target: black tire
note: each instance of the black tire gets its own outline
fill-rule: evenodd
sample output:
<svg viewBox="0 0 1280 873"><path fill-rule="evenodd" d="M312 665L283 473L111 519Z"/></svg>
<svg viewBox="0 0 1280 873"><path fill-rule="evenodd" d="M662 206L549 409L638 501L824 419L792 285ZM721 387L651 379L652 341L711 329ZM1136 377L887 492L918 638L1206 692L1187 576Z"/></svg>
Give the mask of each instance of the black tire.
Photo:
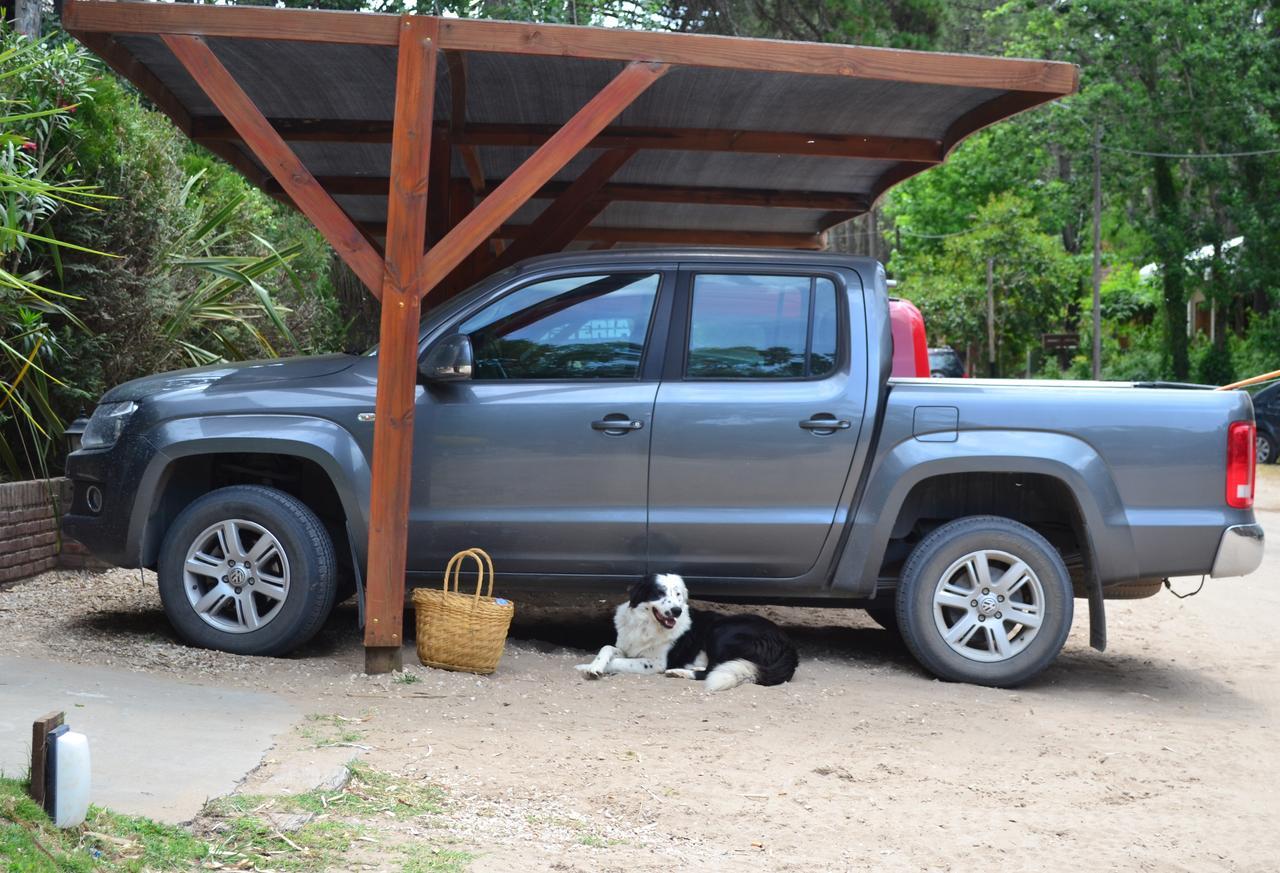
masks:
<svg viewBox="0 0 1280 873"><path fill-rule="evenodd" d="M1260 429L1257 433L1257 463L1262 464L1272 464L1277 463L1277 447L1276 442L1270 435Z"/></svg>
<svg viewBox="0 0 1280 873"><path fill-rule="evenodd" d="M866 608L865 611L874 622L884 629L896 634L899 632L896 609L891 602L889 605L872 607Z"/></svg>
<svg viewBox="0 0 1280 873"><path fill-rule="evenodd" d="M1070 577L1062 558L1044 537L1023 524L999 516L972 516L949 522L926 536L912 551L903 569L896 600L899 629L911 653L930 673L947 680L1006 688L1024 683L1047 668L1061 651L1072 624L1074 603ZM995 601L1006 565L989 589L981 588L972 572L951 569L962 559L985 550L1006 554L1023 562L1032 573L1008 598L1025 614L1039 616L1040 626L1033 632L1013 618L1003 619L1003 610L1016 614L1004 600ZM941 589L947 579L973 584L974 608L962 603L960 609L940 604L935 618L935 596L957 598L956 594ZM986 650L959 639L955 645L947 642L940 624L950 630L959 630L962 623L973 630L968 642L985 644ZM996 651L996 628L1005 630L1008 655Z"/></svg>
<svg viewBox="0 0 1280 873"><path fill-rule="evenodd" d="M245 655L277 656L289 653L310 640L318 632L334 606L338 584L338 570L332 541L319 517L297 498L276 489L251 484L216 489L193 502L173 521L162 544L158 566L159 592L167 615L179 635L191 645ZM237 601L253 582L259 584L257 604L267 604L272 612L259 628L235 632L221 629L210 622L234 624L241 607L229 599L211 618L202 618L188 596L188 585L198 598L219 585L217 579L206 574L188 574L185 568L188 552L206 538L210 527L232 520L245 523L245 531L256 526L273 536L287 564L273 564L266 572L260 563L241 587L234 588ZM264 572L278 573L282 565L287 582L282 598L263 598L261 592L269 588L265 579L254 578ZM227 589L227 579L223 577L221 590ZM217 548L204 553L216 556ZM221 563L208 565L222 570ZM252 607L256 619L260 610Z"/></svg>

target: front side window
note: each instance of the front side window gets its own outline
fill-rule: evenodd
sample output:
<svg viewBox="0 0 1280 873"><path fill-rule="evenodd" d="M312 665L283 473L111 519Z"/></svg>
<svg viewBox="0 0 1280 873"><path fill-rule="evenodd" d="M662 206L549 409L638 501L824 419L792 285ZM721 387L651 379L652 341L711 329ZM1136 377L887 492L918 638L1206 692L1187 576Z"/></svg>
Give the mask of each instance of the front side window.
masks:
<svg viewBox="0 0 1280 873"><path fill-rule="evenodd" d="M463 323L459 329L471 339L475 361L473 378L478 380L551 379L632 379L637 378L660 281L660 273L617 273L556 278L527 285L501 298Z"/></svg>
<svg viewBox="0 0 1280 873"><path fill-rule="evenodd" d="M831 279L805 276L771 276L699 274L693 282L686 375L691 378L802 378L828 375L836 368L838 335L836 289Z"/></svg>

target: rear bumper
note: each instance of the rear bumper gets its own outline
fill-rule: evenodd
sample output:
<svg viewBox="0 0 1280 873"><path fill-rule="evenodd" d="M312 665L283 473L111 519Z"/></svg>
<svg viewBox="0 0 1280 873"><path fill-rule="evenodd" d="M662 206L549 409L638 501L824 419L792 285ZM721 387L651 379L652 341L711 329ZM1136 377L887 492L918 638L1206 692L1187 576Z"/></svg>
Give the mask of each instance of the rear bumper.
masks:
<svg viewBox="0 0 1280 873"><path fill-rule="evenodd" d="M1263 528L1259 524L1232 525L1223 532L1211 572L1212 578L1244 576L1250 574L1260 566L1264 555L1265 539Z"/></svg>

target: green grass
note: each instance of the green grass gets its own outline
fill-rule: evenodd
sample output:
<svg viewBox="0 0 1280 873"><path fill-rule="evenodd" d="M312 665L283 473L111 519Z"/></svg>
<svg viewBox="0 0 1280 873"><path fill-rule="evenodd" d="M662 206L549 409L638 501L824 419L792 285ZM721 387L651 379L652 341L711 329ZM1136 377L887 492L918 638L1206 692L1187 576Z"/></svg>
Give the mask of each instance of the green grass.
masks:
<svg viewBox="0 0 1280 873"><path fill-rule="evenodd" d="M315 748L322 748L338 746L346 744L357 744L364 739L364 733L348 725L359 722L336 715L310 714L306 717L310 725L300 729L300 733L303 738L312 742Z"/></svg>
<svg viewBox="0 0 1280 873"><path fill-rule="evenodd" d="M254 795L235 794L211 802L211 810L218 814L295 813L328 814L358 817L383 816L389 814L398 819L444 813L444 791L434 786L393 776L354 761L347 764L352 777L344 788L329 791L317 790L293 795L270 798Z"/></svg>
<svg viewBox="0 0 1280 873"><path fill-rule="evenodd" d="M408 672L400 672L395 675L393 681L398 684L414 684L420 681L420 678L417 674Z"/></svg>
<svg viewBox="0 0 1280 873"><path fill-rule="evenodd" d="M209 855L209 846L181 828L159 824L147 819L120 815L98 807L91 807L85 825L65 830L55 828L43 811L27 796L25 781L0 777L0 859L7 873L75 873L97 871L128 873L190 869Z"/></svg>
<svg viewBox="0 0 1280 873"><path fill-rule="evenodd" d="M214 841L211 855L228 868L243 864L250 869L263 868L284 871L321 871L337 866L354 841L365 832L361 825L330 820L310 822L286 834L278 830L267 817L253 814L227 814L227 807L214 807L207 810L208 818L204 821Z"/></svg>
<svg viewBox="0 0 1280 873"><path fill-rule="evenodd" d="M401 873L461 873L466 870L473 858L470 853L454 850L432 848L421 844L403 848L405 859Z"/></svg>
<svg viewBox="0 0 1280 873"><path fill-rule="evenodd" d="M404 779L352 762L350 782L342 789L274 798L237 794L209 802L195 824L199 837L182 829L93 807L83 827L59 831L27 795L24 782L0 777L0 872L9 873L134 873L187 870L203 867L259 869L307 873L343 868L346 855L370 830L365 823L391 817L400 820L445 813L444 795L440 788L414 780ZM404 848L406 873L460 873L473 858L471 854L421 843ZM312 814L316 818L285 834L272 822L272 814Z"/></svg>

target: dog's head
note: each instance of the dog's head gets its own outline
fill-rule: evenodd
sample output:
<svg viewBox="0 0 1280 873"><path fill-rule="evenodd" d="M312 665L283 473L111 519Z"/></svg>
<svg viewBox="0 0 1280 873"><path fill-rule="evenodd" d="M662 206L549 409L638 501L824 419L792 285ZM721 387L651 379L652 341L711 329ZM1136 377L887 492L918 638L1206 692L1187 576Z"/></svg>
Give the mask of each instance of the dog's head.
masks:
<svg viewBox="0 0 1280 873"><path fill-rule="evenodd" d="M687 607L688 596L686 586L681 576L674 574L655 574L647 577L635 585L630 591L630 605L631 609L644 608L649 609L655 621L668 629L674 628L679 618Z"/></svg>

